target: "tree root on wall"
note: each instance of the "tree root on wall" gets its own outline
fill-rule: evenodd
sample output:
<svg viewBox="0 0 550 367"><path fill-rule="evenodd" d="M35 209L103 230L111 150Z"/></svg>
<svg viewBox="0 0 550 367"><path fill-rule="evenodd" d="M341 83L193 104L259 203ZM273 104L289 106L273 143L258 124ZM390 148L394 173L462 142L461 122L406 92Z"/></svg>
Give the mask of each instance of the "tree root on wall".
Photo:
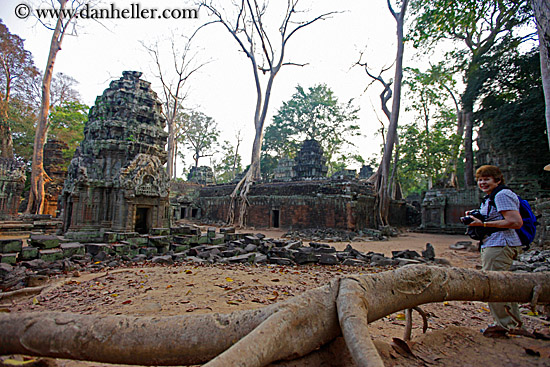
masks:
<svg viewBox="0 0 550 367"><path fill-rule="evenodd" d="M0 354L17 354L123 364L152 365L184 365L206 363L205 366L265 366L274 362L280 366L292 366L307 365L324 355L343 354L333 346L345 343L356 366L383 366L383 362L368 333L367 324L395 312L413 308L426 303L456 300L494 302L530 302L534 295L543 303L550 303L550 273L520 274L505 272L487 272L465 269L414 265L392 271L334 280L322 287L311 290L286 301L255 310L239 311L228 314L212 314L148 317L84 315L64 313L16 313L0 315ZM538 292L532 292L538 286Z"/></svg>

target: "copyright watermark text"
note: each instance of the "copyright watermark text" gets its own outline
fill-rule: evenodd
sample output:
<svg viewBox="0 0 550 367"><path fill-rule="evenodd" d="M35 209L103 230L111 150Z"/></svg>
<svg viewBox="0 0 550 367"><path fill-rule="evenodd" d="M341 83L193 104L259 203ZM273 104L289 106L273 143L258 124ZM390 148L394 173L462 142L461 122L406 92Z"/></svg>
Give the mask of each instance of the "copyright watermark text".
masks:
<svg viewBox="0 0 550 367"><path fill-rule="evenodd" d="M176 8L172 9L144 8L138 3L132 3L129 7L119 8L113 3L106 7L101 8L92 7L85 3L81 7L72 9L67 8L63 9L53 8L33 8L24 2L15 6L15 15L21 19L25 19L32 15L44 20L52 19L65 18L90 19L198 19L198 9L189 8L185 9Z"/></svg>

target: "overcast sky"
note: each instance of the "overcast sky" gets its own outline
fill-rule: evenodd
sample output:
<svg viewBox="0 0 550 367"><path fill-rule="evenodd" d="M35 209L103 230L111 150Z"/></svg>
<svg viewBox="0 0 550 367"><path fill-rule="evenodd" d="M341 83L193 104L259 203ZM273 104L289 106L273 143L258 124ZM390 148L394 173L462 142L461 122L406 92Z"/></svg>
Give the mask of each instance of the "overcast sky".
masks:
<svg viewBox="0 0 550 367"><path fill-rule="evenodd" d="M365 94L365 88L371 81L362 68L353 66L359 59L360 52L364 52L363 60L368 60L374 71L392 64L396 51L395 21L387 9L386 0L302 0L299 7L309 13L301 14L301 19L311 18L330 11L340 11L329 19L317 22L301 30L291 39L286 51L286 61L307 64L305 67L285 66L276 77L269 108L267 124L284 101L289 100L298 84L306 88L325 82L342 102L353 98L361 110L359 123L364 135L356 140L356 152L367 158L379 152L382 138L373 135L380 126L379 118L386 122L380 107L379 96L381 85L373 84ZM138 70L144 73L142 78L151 82L159 96L161 91L152 60L140 42L148 44L169 39L170 34L190 36L196 27L209 20L206 11L201 10L197 20L186 19L172 20L149 19L133 20L127 19L105 20L100 23L90 20L78 20L78 37L66 37L57 58L54 70L71 76L79 82L78 89L85 103L91 106L112 80L120 78L123 70ZM241 129L244 135L241 152L244 166L249 163L254 133L253 118L256 96L250 61L239 50L238 44L220 24L213 24L200 31L194 41L199 61L212 61L188 82L189 96L185 104L189 107L198 109L215 119L222 133L222 140L235 141L235 131ZM0 16L10 31L25 40L25 48L32 52L36 66L43 71L47 58L52 33L32 18L20 19L15 16L16 5L34 3L15 0L2 0ZM166 1L142 0L138 4L143 8L170 9L195 7L191 1ZM279 6L284 8L286 1L272 0L267 11L269 22L275 26L271 30L276 32L281 20ZM99 7L110 7L111 3L119 9L130 8L133 2L128 0L106 2ZM393 77L393 71L385 74L386 81ZM409 60L414 56L409 52L404 56ZM189 155L185 162L189 166L192 161ZM208 165L207 157L199 164ZM170 62L167 46L166 63ZM182 167L181 163L178 168L178 177Z"/></svg>

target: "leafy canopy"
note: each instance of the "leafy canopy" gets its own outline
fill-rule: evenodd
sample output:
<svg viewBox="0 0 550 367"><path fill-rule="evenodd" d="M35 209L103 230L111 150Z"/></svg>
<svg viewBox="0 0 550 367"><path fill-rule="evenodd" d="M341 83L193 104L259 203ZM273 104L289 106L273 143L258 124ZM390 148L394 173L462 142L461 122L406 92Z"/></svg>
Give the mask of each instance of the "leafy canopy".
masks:
<svg viewBox="0 0 550 367"><path fill-rule="evenodd" d="M284 102L273 119L272 123L266 129L262 148L264 155L268 155L274 158L280 158L284 156L294 157L299 149L303 141L307 139L316 139L324 149L324 154L330 167L330 171L334 172L336 165L337 155L342 153L345 145L353 145L349 138L360 135L359 126L353 123L358 119L358 108L354 107L351 100L346 103L339 103L332 90L325 84L319 84L306 90L302 86L298 85L295 93L289 101ZM270 160L264 157L264 161Z"/></svg>

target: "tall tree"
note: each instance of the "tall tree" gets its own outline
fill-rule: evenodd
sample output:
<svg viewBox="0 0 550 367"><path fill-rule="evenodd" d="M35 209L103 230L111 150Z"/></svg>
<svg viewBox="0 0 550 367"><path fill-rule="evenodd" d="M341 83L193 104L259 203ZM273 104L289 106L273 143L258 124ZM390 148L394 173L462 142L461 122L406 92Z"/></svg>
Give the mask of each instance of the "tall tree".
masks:
<svg viewBox="0 0 550 367"><path fill-rule="evenodd" d="M461 49L451 51L446 55L454 61L458 71L463 73L464 90L461 96L461 113L464 126L464 152L465 160L464 179L466 185L474 185L473 132L474 123L473 118L474 107L479 97L479 88L485 82L478 72L483 56L490 52L493 47L506 38L514 37L514 31L529 20L530 16L526 1L522 0L436 0L430 1L412 0L411 5L414 20L411 34L415 47L432 48L441 41L448 40L464 44Z"/></svg>
<svg viewBox="0 0 550 367"><path fill-rule="evenodd" d="M542 82L545 98L545 114L547 129L547 134L550 146L550 2L547 0L530 0L530 4L534 11L536 20L539 40L540 58ZM550 170L550 164L545 169Z"/></svg>
<svg viewBox="0 0 550 367"><path fill-rule="evenodd" d="M43 165L43 150L46 140L49 126L50 96L51 85L55 61L58 53L61 49L62 42L66 34L68 34L74 24L75 16L78 12L70 12L70 16L66 11L68 0L57 0L59 4L59 16L54 26L44 25L53 31L48 57L42 81L41 94L41 101L36 129L31 173L30 190L29 199L26 211L27 213L38 214L42 213L44 201L44 185L46 177ZM85 4L76 0L72 0L71 5L72 9L77 10Z"/></svg>
<svg viewBox="0 0 550 367"><path fill-rule="evenodd" d="M446 186L458 187L456 169L459 150L462 140L459 132L453 134L449 129L458 125L457 119L460 111L458 101L453 90L454 82L452 75L443 70L443 64L433 65L425 71L415 68L404 68L407 75L404 83L406 84L409 104L407 110L413 112L415 121L407 126L402 132L403 148L401 152L407 156L409 168L404 170L408 175L412 174L410 167L417 166L421 168L423 179L427 180L427 189L431 189L436 182L441 185ZM419 164L409 164L415 159L424 162ZM420 149L410 150L411 145L416 145ZM409 181L418 182L413 176ZM404 174L399 174L400 178L404 178ZM448 176L443 180L443 175ZM446 145L443 151L441 148Z"/></svg>
<svg viewBox="0 0 550 367"><path fill-rule="evenodd" d="M63 153L67 167L77 148L84 138L84 127L88 119L88 113L89 107L78 102L70 101L65 101L61 105L55 106L51 109L49 118L50 122L50 126L49 137L65 142L68 147Z"/></svg>
<svg viewBox="0 0 550 367"><path fill-rule="evenodd" d="M169 39L172 59L170 63L164 63L161 59L161 52L159 52L159 41L150 46L143 44L146 49L153 59L157 68L157 76L161 82L163 93L163 110L168 128L168 143L167 150L168 154L167 165L167 173L169 178L175 178L175 163L177 147L176 139L179 134L177 120L183 109L183 102L187 96L187 83L193 74L207 63L196 63L196 54L192 52L191 42L195 34L190 37L185 39L182 51L178 49L174 35ZM172 65L168 68L166 65Z"/></svg>
<svg viewBox="0 0 550 367"><path fill-rule="evenodd" d="M50 112L49 117L51 124L48 135L67 142L69 146L69 150L65 152L68 158L82 139L83 124L87 119L87 111L88 107L80 102L80 95L75 88L78 83L74 78L62 73L58 73L53 76L50 92ZM19 93L11 99L9 120L12 130L15 156L31 164L33 153L33 144L36 132L37 113L41 98L40 91L41 77L37 74L26 88L30 89L23 94ZM62 121L66 117L68 121Z"/></svg>
<svg viewBox="0 0 550 367"><path fill-rule="evenodd" d="M267 10L267 4L254 0L241 0L235 4L236 16L231 20L220 11L221 7L214 5L212 1L203 0L199 2L202 7L206 8L215 19L212 23L219 23L224 27L238 44L240 49L250 59L255 85L257 98L254 116L255 135L252 150L250 167L243 178L236 186L231 196L228 222L243 225L247 202L246 197L251 184L260 178L260 158L263 130L274 80L283 65L298 65L294 63L285 63L285 49L290 39L300 30L320 20L325 19L333 12L320 15L310 20L300 21L293 19L302 12L297 9L298 0L288 0L285 12L277 35L270 34L269 30L266 26L265 17ZM238 194L241 199L241 206L238 218L235 222L234 209ZM268 78L267 83L262 87L260 72ZM278 51L275 47L275 38L279 38Z"/></svg>
<svg viewBox="0 0 550 367"><path fill-rule="evenodd" d="M193 153L194 165L197 169L199 158L208 156L212 154L211 150L217 141L219 134L216 122L210 117L201 112L193 111L187 114L186 123L187 127L186 131L182 134L180 142L185 146L187 146Z"/></svg>
<svg viewBox="0 0 550 367"><path fill-rule="evenodd" d="M389 225L389 212L392 189L391 174L391 164L394 146L397 141L397 131L401 98L401 89L403 73L404 33L404 28L405 16L408 4L408 0L403 0L399 12L395 11L390 0L388 0L387 5L389 10L396 22L397 48L395 64L394 78L392 82L385 82L381 75L375 76L370 72L366 64L359 62L360 65L364 66L365 70L370 77L383 83L384 89L380 96L381 100L382 108L389 121L389 123L385 139L383 155L376 176L376 189L377 195L375 208L377 221L380 226ZM391 112L387 107L387 102L392 99Z"/></svg>
<svg viewBox="0 0 550 367"><path fill-rule="evenodd" d="M23 95L28 93L28 89L32 79L38 72L34 64L31 53L24 48L24 41L18 36L10 33L7 28L0 19L0 157L5 158L13 158L14 154L11 128L9 122L10 119L9 114L11 98L13 94Z"/></svg>
<svg viewBox="0 0 550 367"><path fill-rule="evenodd" d="M225 140L221 147L221 151L222 155L221 159L213 168L216 179L216 183L225 183L230 182L235 179L238 173L242 172L243 168L242 166L241 157L238 152L241 141L240 139L237 139L237 144L233 145L230 141Z"/></svg>
<svg viewBox="0 0 550 367"><path fill-rule="evenodd" d="M323 148L331 173L336 165L336 157L346 145L353 145L349 138L360 134L360 127L352 123L358 119L357 113L358 109L353 106L351 100L346 103L339 103L332 90L324 84L319 84L306 90L298 84L296 91L289 101L284 102L274 117L272 124L266 127L262 150L275 156L294 156L299 148L302 141L308 139L313 139L319 142Z"/></svg>

